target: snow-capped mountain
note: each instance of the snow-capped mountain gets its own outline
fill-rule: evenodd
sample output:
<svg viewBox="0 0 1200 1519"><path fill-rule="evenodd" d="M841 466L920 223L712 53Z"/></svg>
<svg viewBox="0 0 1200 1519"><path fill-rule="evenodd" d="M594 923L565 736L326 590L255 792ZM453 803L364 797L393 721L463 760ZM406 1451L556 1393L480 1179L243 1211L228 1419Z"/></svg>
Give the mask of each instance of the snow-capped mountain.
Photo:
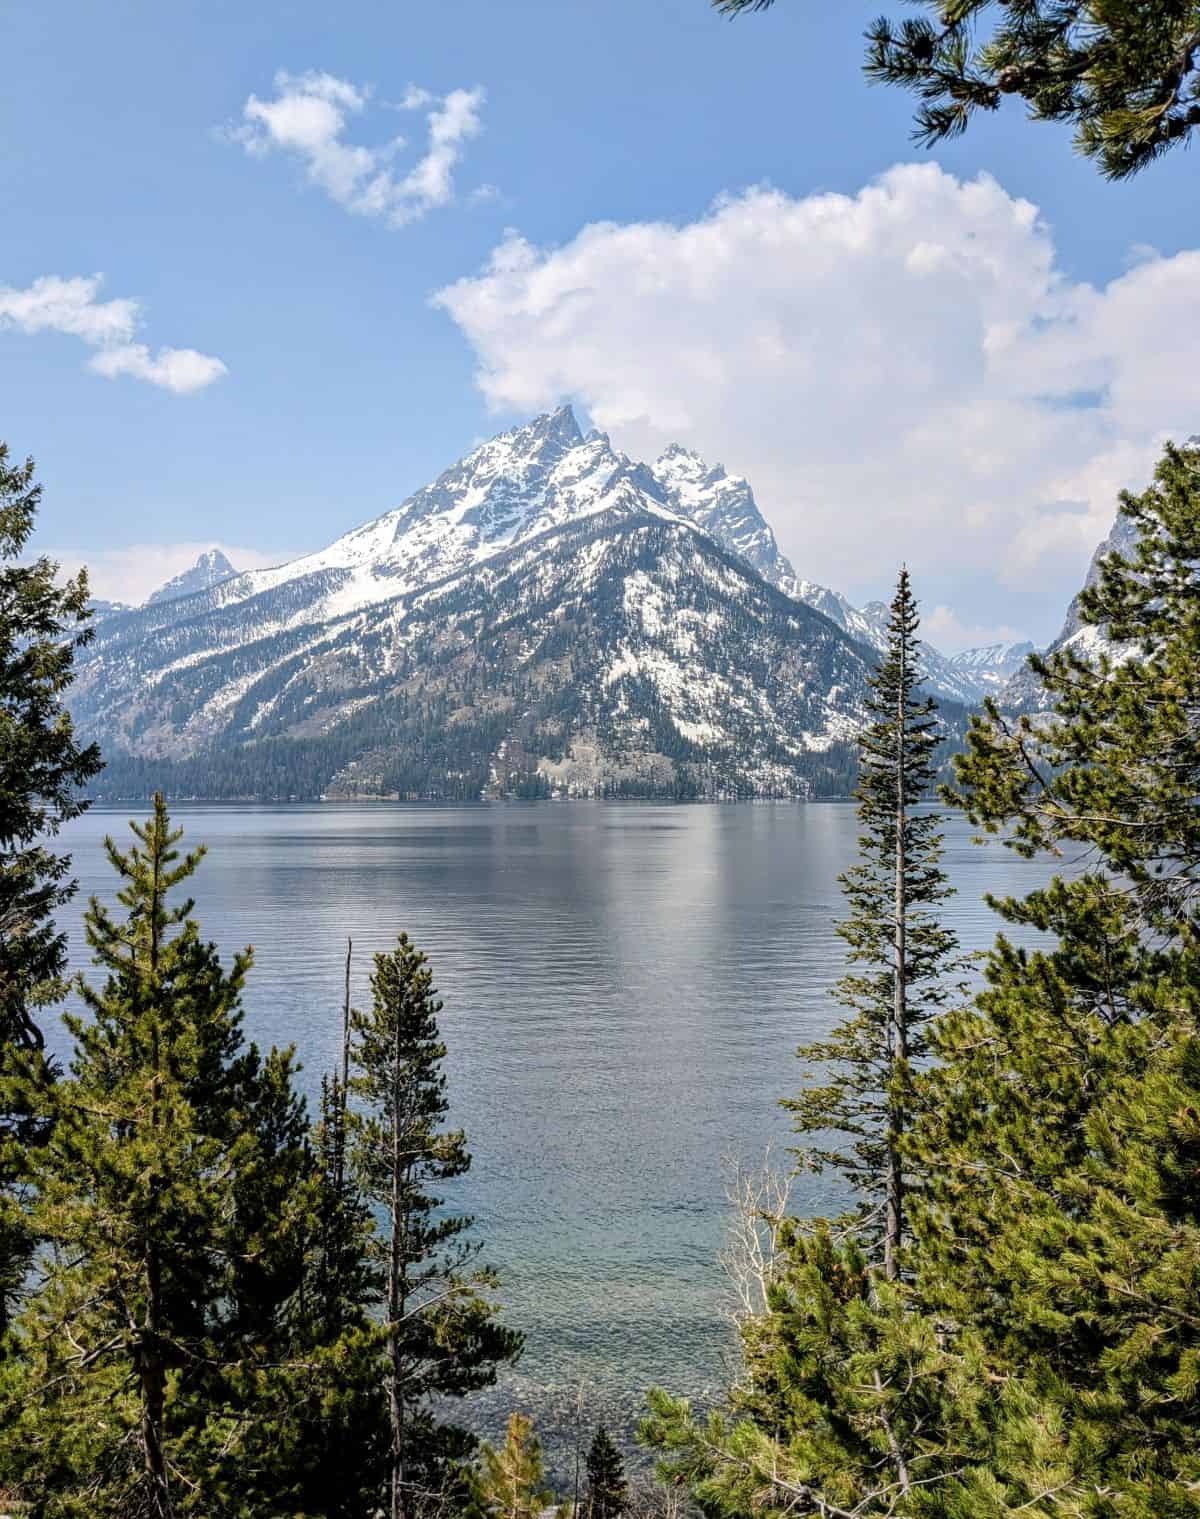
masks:
<svg viewBox="0 0 1200 1519"><path fill-rule="evenodd" d="M1033 643L992 644L969 649L954 655L946 655L924 640L920 646L924 685L935 697L969 706L978 706L984 697L1000 690L1033 650ZM886 647L889 606L884 601L872 601L856 609L839 593L807 581L798 581L796 595L823 613L854 637L880 651Z"/></svg>
<svg viewBox="0 0 1200 1519"><path fill-rule="evenodd" d="M397 508L318 552L271 570L251 571L101 624L81 664L75 717L110 755L109 791L163 782L176 794L356 794L479 795L481 791L804 794L846 791L851 739L860 723L870 655L859 642L759 572L742 549L757 549L766 570L778 551L747 487L689 457L659 471L627 459L599 432L584 436L565 407L487 442Z"/></svg>
<svg viewBox="0 0 1200 1519"><path fill-rule="evenodd" d="M134 610L134 605L101 598L91 597L87 603L87 607L94 620Z"/></svg>
<svg viewBox="0 0 1200 1519"><path fill-rule="evenodd" d="M954 668L973 672L990 684L997 685L1021 667L1029 655L1035 651L1035 646L1030 640L1013 643L999 643L972 648L950 657L949 662Z"/></svg>
<svg viewBox="0 0 1200 1519"><path fill-rule="evenodd" d="M213 548L201 554L189 569L174 577L152 593L144 604L149 605L172 600L206 590L234 576L237 572L226 556L219 549Z"/></svg>

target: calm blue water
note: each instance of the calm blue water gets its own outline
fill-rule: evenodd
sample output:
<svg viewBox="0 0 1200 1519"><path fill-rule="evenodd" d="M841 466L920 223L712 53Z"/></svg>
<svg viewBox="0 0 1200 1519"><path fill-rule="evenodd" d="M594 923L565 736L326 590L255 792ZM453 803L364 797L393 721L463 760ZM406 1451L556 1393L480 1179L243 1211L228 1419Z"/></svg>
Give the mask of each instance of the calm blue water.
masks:
<svg viewBox="0 0 1200 1519"><path fill-rule="evenodd" d="M203 932L227 952L252 943L256 958L246 998L248 1033L262 1044L295 1042L310 1092L337 1060L346 937L353 936L355 1001L365 1002L369 957L405 929L431 956L443 999L453 1122L466 1128L475 1160L452 1200L475 1217L487 1260L500 1270L508 1320L528 1332L526 1355L481 1417L513 1403L531 1408L554 1435L582 1384L588 1409L624 1426L637 1417L643 1389L655 1383L700 1397L723 1383L726 1290L717 1263L726 1216L722 1167L731 1156L755 1163L770 1142L782 1153L790 1136L776 1100L799 1085L795 1046L824 1034L839 1014L828 993L842 969L838 875L854 861L856 819L850 806L513 803L442 808L367 804L178 807L189 840L211 846L193 888ZM947 910L967 950L987 946L998 926L981 894L1027 890L1047 873L994 845L980 849L959 817L947 819L947 866L960 892ZM125 832L125 812L95 808L65 833L82 891L69 923L73 969L88 968L78 920L87 895L115 896L102 836ZM805 1178L794 1195L798 1211L819 1210L821 1181Z"/></svg>

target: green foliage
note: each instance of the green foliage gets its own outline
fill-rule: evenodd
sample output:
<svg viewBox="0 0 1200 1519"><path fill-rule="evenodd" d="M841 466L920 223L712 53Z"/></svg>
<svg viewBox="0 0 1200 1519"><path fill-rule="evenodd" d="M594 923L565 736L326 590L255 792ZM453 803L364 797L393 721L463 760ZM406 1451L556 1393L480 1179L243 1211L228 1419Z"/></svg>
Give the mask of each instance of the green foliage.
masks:
<svg viewBox="0 0 1200 1519"><path fill-rule="evenodd" d="M386 1224L375 1251L385 1279L383 1298L387 1398L391 1429L390 1482L392 1519L408 1519L441 1494L474 1443L465 1431L441 1420L438 1404L492 1384L499 1366L519 1354L522 1337L500 1325L488 1290L496 1284L492 1273L475 1267L479 1247L467 1238L472 1220L443 1211L443 1198L432 1189L465 1173L471 1163L463 1133L440 1128L449 1108L441 1065L446 1053L436 1023L442 1004L437 998L427 960L402 933L396 951L375 956L371 1013L352 1013L351 1158L362 1193L383 1211Z"/></svg>
<svg viewBox="0 0 1200 1519"><path fill-rule="evenodd" d="M998 110L1007 95L1024 101L1031 119L1073 124L1077 151L1094 160L1109 179L1127 178L1188 138L1200 123L1200 7L1192 0L947 0L917 0L925 13L896 23L883 16L869 27L866 72L871 79L908 88L920 99L914 136L927 146L965 132L975 112ZM725 14L767 10L774 0L711 0Z"/></svg>
<svg viewBox="0 0 1200 1519"><path fill-rule="evenodd" d="M554 1501L554 1494L546 1488L544 1466L540 1442L528 1417L515 1412L509 1417L505 1444L498 1449L486 1443L481 1447L479 1468L473 1482L474 1506L471 1519L538 1519Z"/></svg>
<svg viewBox="0 0 1200 1519"><path fill-rule="evenodd" d="M1145 928L1169 936L1194 933L1195 898L1200 880L1200 817L1194 803L1200 787L1200 625L1194 567L1200 556L1200 446L1168 447L1152 486L1140 496L1123 493L1120 508L1139 528L1138 554L1130 563L1117 554L1106 561L1099 583L1081 595L1080 612L1085 626L1107 630L1123 647L1092 662L1068 647L1031 662L1055 708L1055 721L1005 720L993 706L970 726L967 755L958 767L961 800L970 818L991 831L1014 830L1014 844L1022 854L1082 845L1109 870L1132 880ZM1016 921L1036 921L1040 898L1026 910L1009 903L1004 910Z"/></svg>
<svg viewBox="0 0 1200 1519"><path fill-rule="evenodd" d="M1046 950L1024 951L1001 939L987 964L987 986L971 1009L948 1016L939 1028L912 1147L932 1179L913 1217L926 1310L987 1341L993 1375L1007 1387L1005 1423L980 1477L962 1513L988 1515L1024 1504L1035 1512L1052 1487L1055 1513L1071 1516L1180 1515L1198 1512L1200 1321L1193 1312L1200 1265L1200 954L1196 916L1200 839L1194 801L1200 770L1200 622L1194 569L1200 554L1200 448L1168 448L1150 490L1121 500L1140 532L1136 556L1107 560L1098 585L1080 599L1083 622L1121 642L1091 663L1069 648L1036 662L1052 715L1010 723L993 710L974 724L960 769L961 799L971 817L1022 853L1069 847L1087 866L1081 874L997 906L1009 921L1050 934Z"/></svg>
<svg viewBox="0 0 1200 1519"><path fill-rule="evenodd" d="M940 731L935 702L921 693L917 609L907 572L902 570L891 610L887 651L869 686L869 724L861 736L858 791L859 862L840 880L851 914L837 929L847 946L850 971L837 986L837 998L850 1012L827 1039L801 1047L798 1053L807 1066L820 1068L823 1079L783 1105L793 1112L796 1130L803 1136L842 1135L841 1147L815 1146L804 1153L811 1164L837 1168L863 1200L847 1223L874 1260L883 1259L889 1276L896 1273L904 1240L904 1201L909 1185L899 1146L911 1118L913 1069L927 1054L926 1025L950 995L957 943L936 912L952 891L940 866L941 840L936 813L918 806L932 790Z"/></svg>
<svg viewBox="0 0 1200 1519"><path fill-rule="evenodd" d="M57 566L43 557L28 565L16 563L32 535L42 487L35 483L33 461L10 466L8 447L0 442L0 1044L42 1045L33 1011L62 996L66 937L57 929L52 916L72 895L76 884L68 879L69 858L54 855L44 842L85 807L76 794L101 769L98 749L80 746L61 700L73 679L74 656L89 640L86 575L82 574L60 587L55 580Z"/></svg>
<svg viewBox="0 0 1200 1519"><path fill-rule="evenodd" d="M85 809L77 791L101 770L98 750L80 745L62 700L73 679L74 655L89 641L86 576L57 585L57 566L43 557L29 564L17 563L32 534L42 487L35 483L33 461L10 465L8 447L0 442L0 1340L8 1326L37 1242L30 1225L29 1153L45 1138L45 1126L28 1102L55 1074L41 1056L43 1041L36 1014L62 995L67 943L54 918L75 892L69 857L55 853L48 843L65 823Z"/></svg>
<svg viewBox="0 0 1200 1519"><path fill-rule="evenodd" d="M617 1519L627 1511L627 1485L622 1455L602 1424L597 1428L587 1454L587 1498L583 1511L584 1519Z"/></svg>
<svg viewBox="0 0 1200 1519"><path fill-rule="evenodd" d="M704 1514L725 1519L811 1514L847 1519L920 1512L927 1496L955 1481L963 1445L977 1442L984 1382L977 1353L945 1354L934 1321L910 1312L902 1288L879 1279L854 1241L839 1243L821 1220L811 1227L794 1228L784 1243L766 1314L744 1331L745 1371L727 1410L699 1421L686 1401L653 1392L641 1437L660 1451L659 1476L688 1488Z"/></svg>
<svg viewBox="0 0 1200 1519"><path fill-rule="evenodd" d="M107 976L102 987L80 986L90 1016L66 1018L77 1048L68 1077L33 1094L51 1120L46 1141L33 1155L34 1225L47 1246L38 1263L38 1282L14 1333L18 1354L0 1392L0 1477L37 1499L39 1515L60 1516L270 1515L311 1513L305 1460L314 1427L344 1418L363 1381L354 1356L367 1332L356 1322L350 1335L311 1334L300 1309L315 1188L303 1109L293 1091L291 1052L260 1054L242 1038L240 1000L251 953L238 955L228 973L200 934L187 899L170 906L167 899L196 869L204 850L181 855L161 797L127 853L108 840L109 858L122 879L120 920L94 899L86 917L88 941ZM351 1505L323 1511L363 1515L369 1510ZM353 1477L341 1484L347 1497L359 1490Z"/></svg>

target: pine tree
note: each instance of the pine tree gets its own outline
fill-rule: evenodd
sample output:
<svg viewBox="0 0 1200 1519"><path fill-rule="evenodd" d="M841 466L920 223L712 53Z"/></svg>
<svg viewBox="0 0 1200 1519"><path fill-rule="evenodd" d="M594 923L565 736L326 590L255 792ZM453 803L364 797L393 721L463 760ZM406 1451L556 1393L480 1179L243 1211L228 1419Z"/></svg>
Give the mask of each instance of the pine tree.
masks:
<svg viewBox="0 0 1200 1519"><path fill-rule="evenodd" d="M617 1447L602 1423L596 1430L587 1455L587 1497L584 1519L617 1519L625 1513L627 1505L627 1485L623 1460Z"/></svg>
<svg viewBox="0 0 1200 1519"><path fill-rule="evenodd" d="M954 1513L981 1519L997 1512L1034 1511L1052 1493L1056 1514L1194 1515L1200 1470L1200 1325L1192 1311L1200 1238L1200 944L1197 929L1200 829L1193 804L1200 778L1200 448L1168 448L1149 491L1121 500L1141 535L1132 561L1114 555L1080 603L1083 621L1118 643L1092 660L1067 647L1035 662L1051 710L1037 719L1005 719L993 705L971 729L969 752L959 761L960 797L970 817L1024 855L1067 848L1085 867L1025 896L994 903L1009 923L1046 933L1046 949L1021 950L1002 937L987 962L987 986L972 1005L940 1022L911 1144L930 1180L913 1213L923 1306L955 1337L972 1336L983 1345L998 1409L990 1449L976 1453Z"/></svg>
<svg viewBox="0 0 1200 1519"><path fill-rule="evenodd" d="M62 701L73 679L73 656L89 639L86 576L57 585L55 565L43 557L30 564L17 563L32 534L41 493L31 460L10 465L8 447L0 442L0 1343L8 1326L35 1246L28 1219L28 1152L45 1138L37 1089L53 1080L54 1071L41 1056L43 1038L36 1015L62 995L67 943L54 918L75 892L69 857L55 853L48 843L65 823L85 810L78 790L101 769L97 748L80 745Z"/></svg>
<svg viewBox="0 0 1200 1519"><path fill-rule="evenodd" d="M18 1477L46 1515L166 1516L230 1511L255 1478L239 1458L239 1441L250 1426L252 1401L273 1364L299 1214L284 1206L302 1162L303 1116L292 1091L290 1055L273 1052L264 1060L241 1039L240 997L251 954L239 955L226 973L213 946L202 943L189 900L169 906L167 897L195 871L204 850L181 855L161 796L128 853L107 840L109 858L122 879L120 921L94 899L86 917L88 942L107 977L102 988L81 987L90 1016L65 1019L77 1046L69 1076L53 1087L52 1129L34 1160L37 1229L48 1247L40 1264L41 1281L16 1330L25 1365L23 1387L5 1389L3 1475Z"/></svg>
<svg viewBox="0 0 1200 1519"><path fill-rule="evenodd" d="M304 1165L285 1210L292 1220L280 1231L292 1267L282 1295L265 1304L264 1342L272 1347L270 1363L249 1362L235 1391L237 1405L254 1411L235 1445L239 1474L229 1485L253 1515L320 1515L324 1519L374 1519L387 1472L390 1434L382 1391L385 1368L382 1333L371 1312L379 1297L380 1273L371 1253L375 1227L367 1203L344 1171L345 1114L340 1077L323 1081L319 1118L304 1149Z"/></svg>
<svg viewBox="0 0 1200 1519"><path fill-rule="evenodd" d="M479 1248L467 1238L471 1219L442 1212L443 1199L430 1189L464 1174L471 1164L463 1133L440 1128L448 1109L437 1015L441 1011L426 958L401 934L396 951L375 956L371 1013L353 1012L350 1093L356 1104L350 1115L352 1164L365 1195L385 1213L386 1227L378 1249L384 1272L383 1311L387 1366L384 1374L392 1434L388 1503L392 1519L411 1519L442 1490L454 1462L468 1454L474 1443L466 1432L435 1418L435 1401L462 1396L494 1382L498 1366L518 1355L522 1337L498 1324L487 1290L495 1284L490 1272L472 1268Z"/></svg>
<svg viewBox="0 0 1200 1519"><path fill-rule="evenodd" d="M890 612L887 649L870 683L869 723L859 740L859 862L840 880L851 914L837 929L847 944L851 972L838 984L837 995L850 1014L827 1039L800 1048L800 1059L823 1068L826 1079L786 1103L802 1136L841 1133L849 1145L810 1151L812 1163L837 1168L864 1200L850 1222L859 1242L891 1281L898 1277L905 1240L906 1175L902 1144L911 1119L912 1071L927 1052L926 1026L948 997L958 944L935 910L952 892L940 865L941 841L936 813L919 806L932 792L940 733L934 700L920 693L919 617L907 570L902 570Z"/></svg>
<svg viewBox="0 0 1200 1519"><path fill-rule="evenodd" d="M1076 150L1097 162L1106 177L1117 179L1132 175L1187 139L1200 123L1200 22L1193 0L956 0L918 0L926 13L895 23L884 17L869 28L866 73L871 79L912 89L920 100L914 136L928 146L963 133L976 113L998 110L1007 96L1024 100L1032 120L1066 122L1076 127ZM775 0L710 0L725 14L768 10Z"/></svg>
<svg viewBox="0 0 1200 1519"><path fill-rule="evenodd" d="M538 1519L554 1501L554 1494L545 1487L545 1474L541 1447L530 1418L515 1411L509 1418L505 1443L499 1450L486 1443L481 1449L479 1470L474 1483L475 1514L481 1519Z"/></svg>
<svg viewBox="0 0 1200 1519"><path fill-rule="evenodd" d="M951 892L941 865L937 815L921 805L931 791L940 736L935 704L921 693L917 609L906 570L901 572L891 611L887 648L871 684L868 726L860 737L859 862L841 882L852 914L840 927L852 968L837 990L850 1015L826 1040L800 1049L801 1058L825 1067L823 1083L786 1102L802 1135L841 1134L849 1143L805 1154L810 1164L834 1166L864 1200L842 1219L783 1220L766 1276L766 1311L741 1321L744 1369L727 1411L700 1424L685 1401L654 1392L642 1436L660 1451L660 1473L686 1484L704 1512L722 1516L808 1514L857 1519L909 1512L954 1485L963 1447L980 1441L976 1346L964 1336L953 1359L946 1354L936 1320L913 1310L909 1292L919 1263L907 1259L915 1065L927 1054L929 1024L950 994L957 944L935 911Z"/></svg>
<svg viewBox="0 0 1200 1519"><path fill-rule="evenodd" d="M32 460L10 466L8 447L0 442L0 1043L40 1047L43 1041L35 1019L36 1009L62 996L67 936L56 927L54 915L72 896L76 884L68 878L69 858L55 855L44 842L87 807L77 791L102 768L96 746L81 747L62 703L72 681L74 654L89 641L86 574L57 585L57 566L43 557L30 564L14 563L31 538L41 494Z"/></svg>
<svg viewBox="0 0 1200 1519"><path fill-rule="evenodd" d="M639 1437L657 1451L657 1473L669 1487L684 1486L702 1513L715 1519L786 1519L803 1514L832 1519L878 1519L944 1512L938 1505L957 1490L965 1452L986 1447L985 1368L976 1344L965 1335L947 1356L936 1320L912 1311L904 1287L881 1278L853 1241L838 1241L825 1220L798 1223L782 1242L782 1255L764 1316L743 1326L744 1372L725 1409L699 1419L688 1401L653 1390Z"/></svg>

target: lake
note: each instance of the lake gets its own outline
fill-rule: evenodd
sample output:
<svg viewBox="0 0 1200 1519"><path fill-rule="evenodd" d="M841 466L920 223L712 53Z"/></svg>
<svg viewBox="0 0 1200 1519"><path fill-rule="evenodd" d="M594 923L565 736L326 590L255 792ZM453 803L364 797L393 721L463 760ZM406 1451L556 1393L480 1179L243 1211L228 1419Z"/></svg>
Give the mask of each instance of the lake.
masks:
<svg viewBox="0 0 1200 1519"><path fill-rule="evenodd" d="M211 846L193 885L202 931L227 953L251 943L256 954L246 996L248 1034L261 1043L296 1043L310 1095L338 1060L345 940L354 937L354 1001L364 1004L371 953L388 948L402 928L430 955L443 1001L453 1124L466 1128L475 1166L450 1192L454 1206L475 1216L486 1259L500 1271L507 1322L527 1331L527 1351L502 1388L479 1401L475 1416L490 1425L500 1407L524 1406L561 1440L581 1385L589 1413L627 1430L639 1415L642 1390L655 1383L703 1399L720 1388L729 1344L725 1286L717 1262L727 1216L723 1172L732 1157L756 1165L770 1143L782 1162L790 1131L776 1101L799 1086L795 1046L823 1035L840 1015L828 992L843 970L838 875L854 861L857 822L851 806L768 804L686 806L574 802L432 807L374 804L178 806L187 841ZM946 910L966 949L985 948L999 925L981 895L1029 890L1047 871L992 844L980 848L960 816L946 819L946 864L959 893ZM78 921L89 893L113 903L115 878L101 850L106 832L122 838L129 809L95 808L63 832L82 888L69 927L73 970L89 966ZM796 1211L813 1211L832 1201L811 1176L793 1192Z"/></svg>

